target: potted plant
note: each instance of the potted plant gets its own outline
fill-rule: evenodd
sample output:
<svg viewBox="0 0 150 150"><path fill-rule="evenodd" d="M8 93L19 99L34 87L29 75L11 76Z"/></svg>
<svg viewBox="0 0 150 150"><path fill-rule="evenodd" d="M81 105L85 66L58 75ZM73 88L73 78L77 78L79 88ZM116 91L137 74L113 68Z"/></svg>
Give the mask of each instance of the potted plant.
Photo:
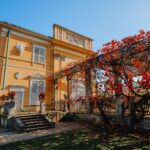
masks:
<svg viewBox="0 0 150 150"><path fill-rule="evenodd" d="M7 96L5 94L0 97L3 102L5 101Z"/></svg>
<svg viewBox="0 0 150 150"><path fill-rule="evenodd" d="M9 91L8 96L11 100L12 101L13 101L16 93L15 91Z"/></svg>
<svg viewBox="0 0 150 150"><path fill-rule="evenodd" d="M14 113L15 111L15 104L14 97L16 93L15 91L10 91L6 94L1 96L1 100L2 99L4 104L3 109L4 114L10 115Z"/></svg>
<svg viewBox="0 0 150 150"><path fill-rule="evenodd" d="M39 99L40 101L44 101L45 97L45 93L43 92L42 91L39 95Z"/></svg>

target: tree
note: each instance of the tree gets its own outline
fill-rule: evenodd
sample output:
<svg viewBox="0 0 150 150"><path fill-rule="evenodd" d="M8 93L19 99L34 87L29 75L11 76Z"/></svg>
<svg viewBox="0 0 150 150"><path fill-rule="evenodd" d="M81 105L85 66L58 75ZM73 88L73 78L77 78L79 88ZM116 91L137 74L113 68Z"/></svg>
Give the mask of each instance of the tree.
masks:
<svg viewBox="0 0 150 150"><path fill-rule="evenodd" d="M126 110L129 109L130 111L130 125L132 129L135 123L137 123L143 119L146 112L149 108L150 104L150 95L149 91L150 87L150 42L149 44L150 36L150 32L145 33L142 29L137 35L127 37L120 41L116 41L114 40L108 43L104 44L104 46L101 50L103 56L99 64L99 67L106 71L103 75L99 75L99 78L104 79L102 78L107 78L103 84L101 82L100 85L103 89L99 88L99 90L103 90L103 97L99 98L97 103L100 111L104 113L104 105L108 105L108 101L106 97L109 97L109 101L112 101L115 97L116 101L118 98L117 104L120 103L121 99L119 99L120 95L124 96L124 99L126 99L126 106L119 105L122 107L122 113L121 116L123 117ZM106 121L106 114L103 119L108 123L108 118ZM106 93L110 93L112 91L110 96L106 95ZM119 109L121 108L116 107ZM134 79L137 78L137 80ZM107 102L104 101L107 100Z"/></svg>
<svg viewBox="0 0 150 150"><path fill-rule="evenodd" d="M81 101L86 103L87 99L90 100L90 103L93 108L98 107L101 114L103 118L106 123L110 123L107 113L108 112L116 110L117 114L123 117L127 112L130 117L130 125L133 129L134 124L142 120L149 109L150 105L150 32L145 32L141 29L137 35L127 37L119 41L114 40L103 45L103 49L100 49L99 54L89 55L86 60L75 63L70 64L68 68L56 74L57 77L62 76L69 76L78 73L78 76L80 76L80 80L77 82L84 82L85 85L87 85L87 80L84 80L86 75L86 69L89 68L95 73L95 75L91 74L91 78L89 80L93 79L97 81L95 88L99 91L91 94L93 95L90 98L86 96L85 98L72 99L68 102L75 101Z"/></svg>

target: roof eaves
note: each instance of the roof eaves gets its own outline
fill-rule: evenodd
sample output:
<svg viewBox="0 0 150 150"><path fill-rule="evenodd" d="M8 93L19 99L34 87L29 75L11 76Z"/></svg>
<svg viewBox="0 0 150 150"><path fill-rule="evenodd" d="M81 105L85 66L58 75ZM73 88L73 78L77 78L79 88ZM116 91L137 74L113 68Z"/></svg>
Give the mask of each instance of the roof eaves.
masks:
<svg viewBox="0 0 150 150"><path fill-rule="evenodd" d="M40 33L30 30L20 26L12 24L13 23L9 23L4 21L0 21L0 24L3 24L9 27L10 25L10 27L14 27L24 31L29 32L33 34L37 34L35 35L39 36L46 38L51 39L52 37L44 35Z"/></svg>

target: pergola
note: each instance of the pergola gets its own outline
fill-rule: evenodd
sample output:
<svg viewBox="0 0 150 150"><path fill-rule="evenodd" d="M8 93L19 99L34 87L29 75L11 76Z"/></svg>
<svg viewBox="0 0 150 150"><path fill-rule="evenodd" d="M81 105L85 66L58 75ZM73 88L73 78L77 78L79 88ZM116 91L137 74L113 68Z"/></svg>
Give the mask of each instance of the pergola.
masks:
<svg viewBox="0 0 150 150"><path fill-rule="evenodd" d="M141 73L140 75L140 72L136 70L135 66L131 66L133 60L135 60L140 59L140 63L141 61L141 57L145 59L142 59L142 63L145 64L142 69L145 69L145 71L150 72L150 41L147 37L143 39L138 40L140 41L135 41L129 44L130 45L125 45L119 49L115 49L106 53L96 54L92 55L85 60L83 61L78 62L65 69L58 72L54 74L53 78L54 80L55 86L57 86L58 82L58 80L62 78L66 78L67 82L67 96L68 100L70 98L69 89L70 80L71 80L73 75L77 73L82 74L84 73L85 81L85 88L86 96L89 101L92 96L95 96L95 93L92 92L93 86L92 81L93 79L96 83L96 69L113 72L114 73L116 69L116 67L123 62L128 72L133 71L131 72L135 75L133 76L139 76L143 74ZM144 47L140 49L140 45L144 45ZM114 80L118 81L117 76L116 76ZM96 92L96 96L97 94L99 92ZM97 87L95 87L96 89L97 91Z"/></svg>

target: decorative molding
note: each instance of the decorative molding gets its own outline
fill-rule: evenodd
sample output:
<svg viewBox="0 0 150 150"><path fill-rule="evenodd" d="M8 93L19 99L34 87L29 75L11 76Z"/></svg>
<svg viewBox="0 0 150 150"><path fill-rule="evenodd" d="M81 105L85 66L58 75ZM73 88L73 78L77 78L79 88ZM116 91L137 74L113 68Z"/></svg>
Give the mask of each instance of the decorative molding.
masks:
<svg viewBox="0 0 150 150"><path fill-rule="evenodd" d="M17 50L18 50L20 55L23 53L25 48L23 44L21 43L17 43L16 46Z"/></svg>
<svg viewBox="0 0 150 150"><path fill-rule="evenodd" d="M58 46L54 46L54 49L57 50L64 52L66 52L70 54L71 54L82 57L86 57L86 54L82 54L78 52L74 52L68 49L63 48Z"/></svg>
<svg viewBox="0 0 150 150"><path fill-rule="evenodd" d="M46 77L38 73L34 74L33 74L28 77L32 78L43 79L43 81Z"/></svg>
<svg viewBox="0 0 150 150"><path fill-rule="evenodd" d="M60 30L59 28L58 32L58 36L61 41L63 39L62 34L63 33L61 28Z"/></svg>
<svg viewBox="0 0 150 150"><path fill-rule="evenodd" d="M15 85L10 85L10 90L23 91L25 91L25 86Z"/></svg>
<svg viewBox="0 0 150 150"><path fill-rule="evenodd" d="M7 33L3 31L1 31L0 36L2 37L6 37L6 35Z"/></svg>
<svg viewBox="0 0 150 150"><path fill-rule="evenodd" d="M56 39L66 42L66 43L70 43L70 44L78 46L86 49L90 49L91 51L92 47L92 39L89 38L80 34L65 28L58 25L54 25L53 30L55 40Z"/></svg>
<svg viewBox="0 0 150 150"><path fill-rule="evenodd" d="M65 55L61 55L61 60L64 61L65 61L66 57Z"/></svg>
<svg viewBox="0 0 150 150"><path fill-rule="evenodd" d="M78 36L74 34L67 32L66 33L66 42L79 46L85 48L85 40L82 38L81 38Z"/></svg>
<svg viewBox="0 0 150 150"><path fill-rule="evenodd" d="M22 37L28 39L38 42L46 44L50 44L51 43L40 39L33 36L32 36L25 34L17 32L13 30L11 30L11 34ZM4 32L8 32L8 29L6 28L2 28L3 33Z"/></svg>
<svg viewBox="0 0 150 150"><path fill-rule="evenodd" d="M54 59L60 59L61 55L58 53L54 53L53 57L54 55Z"/></svg>
<svg viewBox="0 0 150 150"><path fill-rule="evenodd" d="M21 77L21 73L19 72L18 71L15 75L16 80L17 79L20 79Z"/></svg>
<svg viewBox="0 0 150 150"><path fill-rule="evenodd" d="M50 75L53 74L53 71L47 70L36 69L29 67L25 67L13 65L9 65L9 64L6 66L11 67L17 68L30 70L42 72L49 72ZM0 65L4 66L4 64L0 63Z"/></svg>
<svg viewBox="0 0 150 150"><path fill-rule="evenodd" d="M65 61L66 56L64 55L62 55L58 53L54 53L53 57L54 55L54 59L61 59L61 61Z"/></svg>

